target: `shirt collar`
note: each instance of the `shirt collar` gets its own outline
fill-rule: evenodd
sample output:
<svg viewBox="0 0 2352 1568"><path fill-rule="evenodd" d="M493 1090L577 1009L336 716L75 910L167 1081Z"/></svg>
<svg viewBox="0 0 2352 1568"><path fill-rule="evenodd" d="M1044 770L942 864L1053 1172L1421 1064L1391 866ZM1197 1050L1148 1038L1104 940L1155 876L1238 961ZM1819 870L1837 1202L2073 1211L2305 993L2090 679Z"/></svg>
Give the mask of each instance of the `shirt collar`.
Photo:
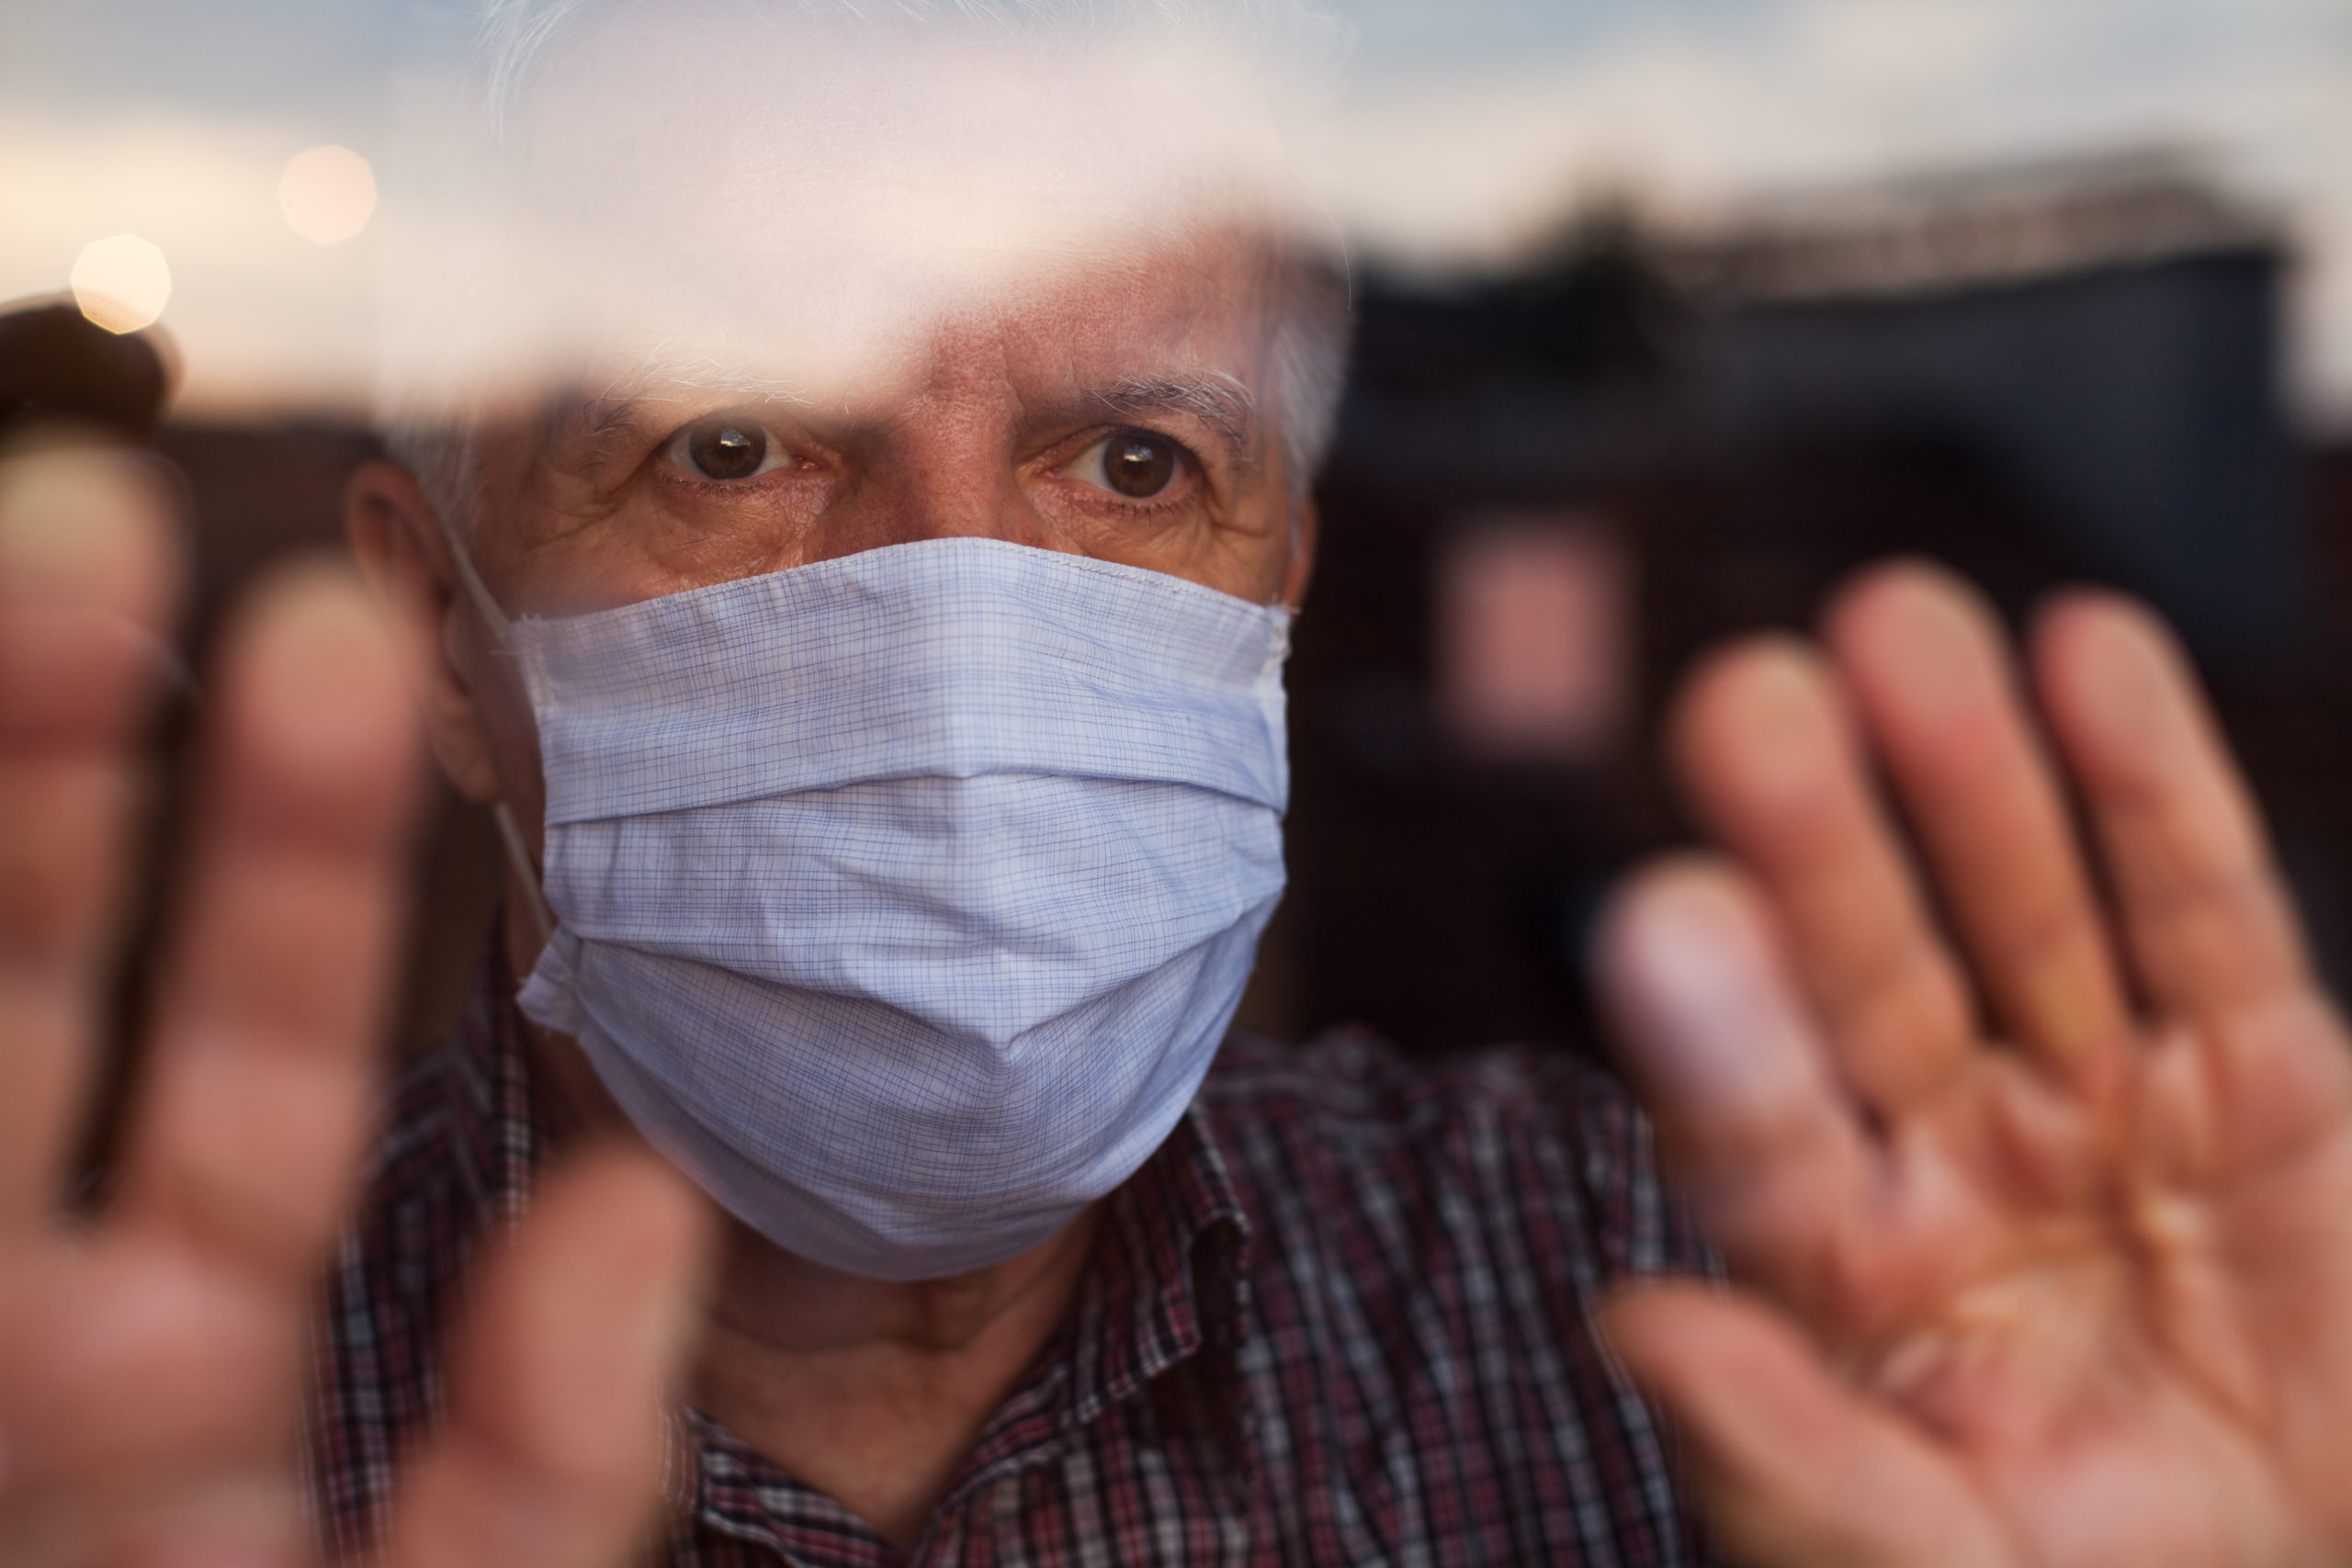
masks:
<svg viewBox="0 0 2352 1568"><path fill-rule="evenodd" d="M1249 1222L1203 1112L1196 1104L1179 1122L1163 1146L1111 1199L1096 1235L1088 1274L1068 1327L1072 1381L1069 1424L1083 1425L1169 1370L1209 1352L1212 1376L1227 1371L1248 1314Z"/></svg>

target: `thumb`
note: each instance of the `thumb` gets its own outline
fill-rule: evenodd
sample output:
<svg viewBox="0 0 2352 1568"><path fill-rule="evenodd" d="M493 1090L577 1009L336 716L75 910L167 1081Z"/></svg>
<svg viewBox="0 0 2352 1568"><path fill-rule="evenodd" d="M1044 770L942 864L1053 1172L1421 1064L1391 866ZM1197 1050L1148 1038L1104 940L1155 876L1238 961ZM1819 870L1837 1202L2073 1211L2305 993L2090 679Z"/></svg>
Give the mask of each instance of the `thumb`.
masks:
<svg viewBox="0 0 2352 1568"><path fill-rule="evenodd" d="M662 1408L695 1338L709 1238L705 1201L675 1171L648 1153L613 1149L584 1156L548 1182L525 1221L489 1265L450 1365L448 1425L408 1475L392 1526L387 1568L584 1568L627 1562L656 1517L662 1452Z"/></svg>
<svg viewBox="0 0 2352 1568"><path fill-rule="evenodd" d="M1600 1310L1602 1334L1635 1383L1662 1404L1679 1427L1687 1469L1712 1530L1734 1559L1760 1568L2005 1568L2014 1558L1964 1475L1928 1436L1900 1414L1846 1387L1783 1316L1755 1300L1695 1283L1641 1284L1618 1292Z"/></svg>

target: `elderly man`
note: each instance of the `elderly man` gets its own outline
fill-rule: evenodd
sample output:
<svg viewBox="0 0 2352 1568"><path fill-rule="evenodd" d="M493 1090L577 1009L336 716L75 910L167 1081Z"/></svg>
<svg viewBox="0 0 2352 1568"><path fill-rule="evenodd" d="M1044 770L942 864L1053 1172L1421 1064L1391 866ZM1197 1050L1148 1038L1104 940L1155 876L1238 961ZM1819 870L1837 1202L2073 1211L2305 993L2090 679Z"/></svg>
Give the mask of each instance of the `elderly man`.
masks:
<svg viewBox="0 0 2352 1568"><path fill-rule="evenodd" d="M12 1030L0 1066L0 1557L11 1563L289 1563L317 1529L331 1552L410 1564L1016 1562L1696 1562L1705 1554L1677 1498L1686 1476L1739 1559L1764 1564L2321 1563L2352 1559L2352 1057L2306 966L2256 821L2167 640L2141 612L2096 596L2052 609L2031 653L2041 736L1994 622L1962 587L1918 567L1875 573L1832 607L1821 641L1745 645L1701 672L1675 728L1682 773L1729 855L1657 867L1622 897L1597 956L1671 1169L1743 1288L1651 1280L1707 1263L1653 1175L1646 1125L1595 1075L1526 1054L1419 1066L1354 1037L1286 1050L1223 1036L1280 880L1281 662L1317 542L1305 487L1331 411L1338 326L1327 279L1222 161L1170 124L1231 84L1146 20L1043 38L1011 6L911 35L702 11L679 27L533 19L504 139L539 188L582 194L616 265L532 272L593 334L554 342L503 293L452 384L537 360L440 424L410 417L351 489L349 534L393 635L331 573L299 573L249 606L215 673L202 813L117 1196L96 1224L56 1220L153 639L172 600L156 487L135 465L67 449L12 458L0 494L0 949ZM419 697L434 760L508 827L511 888L459 1034L402 1077L369 1165L367 1041L382 1009ZM1875 783L1883 766L1952 925L1947 940ZM2058 770L2079 791L2114 899L2103 908ZM341 1229L313 1359L300 1348L322 1252ZM685 312L614 310L665 277ZM1680 1462L1626 1373L1679 1418Z"/></svg>

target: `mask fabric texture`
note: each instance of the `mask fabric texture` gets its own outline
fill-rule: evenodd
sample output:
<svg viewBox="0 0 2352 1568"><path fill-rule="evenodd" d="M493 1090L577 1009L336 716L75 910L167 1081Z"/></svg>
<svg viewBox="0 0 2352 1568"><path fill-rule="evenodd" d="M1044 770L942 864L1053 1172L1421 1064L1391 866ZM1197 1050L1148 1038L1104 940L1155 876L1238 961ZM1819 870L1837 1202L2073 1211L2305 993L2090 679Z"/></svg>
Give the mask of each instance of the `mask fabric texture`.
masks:
<svg viewBox="0 0 2352 1568"><path fill-rule="evenodd" d="M1280 822L1288 787L1282 676L1290 616L1170 576L993 540L951 538L899 546L577 617L520 620L507 628L538 723L548 795L542 885L554 931L518 999L528 1017L576 1038L632 1121L734 1213L787 1251L884 1280L931 1278L993 1264L1040 1243L1134 1173L1185 1111L1230 1021L1283 882Z"/></svg>

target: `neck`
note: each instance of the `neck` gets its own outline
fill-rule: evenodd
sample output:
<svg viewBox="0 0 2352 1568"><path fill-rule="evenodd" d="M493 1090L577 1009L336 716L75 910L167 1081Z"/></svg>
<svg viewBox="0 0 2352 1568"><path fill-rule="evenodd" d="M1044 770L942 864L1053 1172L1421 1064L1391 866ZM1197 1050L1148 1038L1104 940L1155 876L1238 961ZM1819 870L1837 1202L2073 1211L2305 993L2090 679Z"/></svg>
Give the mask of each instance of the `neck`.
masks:
<svg viewBox="0 0 2352 1568"><path fill-rule="evenodd" d="M1091 1211L1039 1247L989 1268L944 1279L896 1283L846 1274L790 1254L731 1218L717 1287L705 1309L706 1329L689 1382L694 1403L780 1467L848 1507L901 1551L913 1548L992 1414L1016 1387L1068 1313L1082 1276L1096 1216ZM521 1021L534 1071L558 1131L579 1136L637 1136L575 1042ZM517 975L526 974L539 949L536 927L510 897L507 946Z"/></svg>
<svg viewBox="0 0 2352 1568"><path fill-rule="evenodd" d="M1081 1279L1093 1228L1092 1212L1041 1246L995 1267L944 1280L893 1284L839 1273L786 1253L742 1226L733 1226L693 1387L695 1403L789 1472L850 1507L900 1550L912 1549L996 1409L1013 1393L1068 1312Z"/></svg>

